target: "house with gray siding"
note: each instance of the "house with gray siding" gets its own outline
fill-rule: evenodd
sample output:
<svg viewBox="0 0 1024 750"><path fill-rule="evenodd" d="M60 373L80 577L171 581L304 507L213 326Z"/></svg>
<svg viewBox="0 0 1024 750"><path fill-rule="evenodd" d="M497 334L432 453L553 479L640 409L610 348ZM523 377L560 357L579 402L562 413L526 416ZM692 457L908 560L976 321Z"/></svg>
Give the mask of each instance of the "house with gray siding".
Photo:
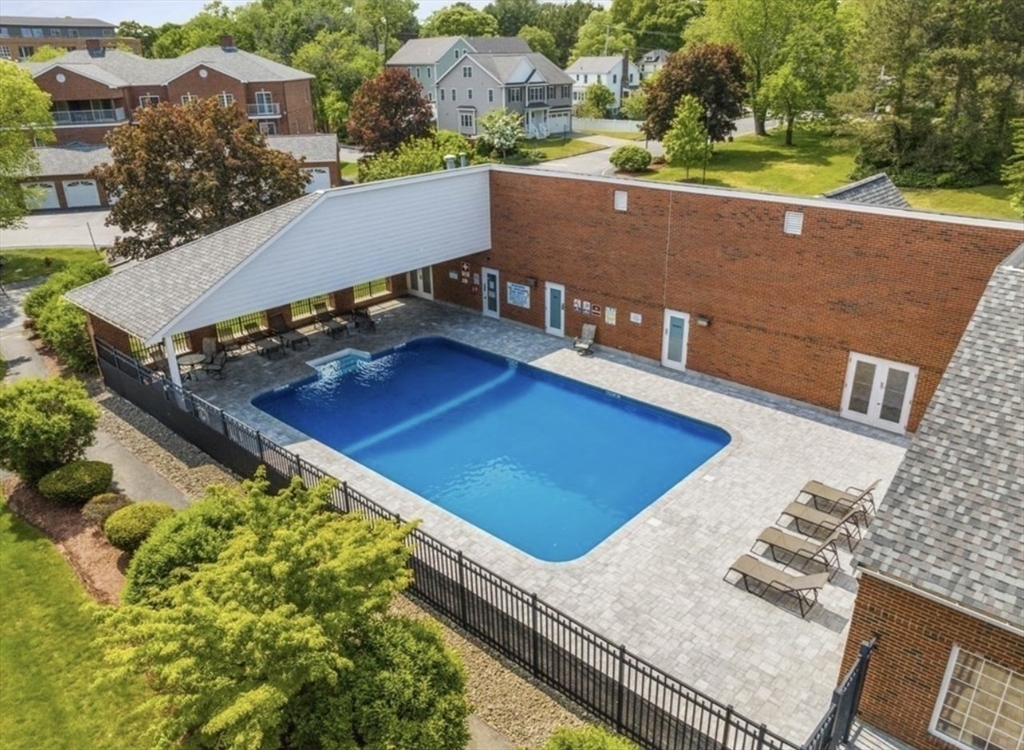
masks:
<svg viewBox="0 0 1024 750"><path fill-rule="evenodd" d="M665 66L667 63L670 53L663 49L654 49L645 54L641 59L639 68L641 80L649 77Z"/></svg>
<svg viewBox="0 0 1024 750"><path fill-rule="evenodd" d="M621 102L639 87L641 76L640 69L629 58L627 53L615 56L580 57L565 69L565 73L573 79L573 102L577 103L584 102L587 88L595 83L599 83L610 89L614 95L614 102L610 110L610 114L616 114L621 106Z"/></svg>
<svg viewBox="0 0 1024 750"><path fill-rule="evenodd" d="M478 120L492 110L501 108L521 115L528 138L542 138L551 134L571 131L572 80L541 53L482 54L471 53L464 56L438 80L436 107L438 127L470 136L478 135Z"/></svg>

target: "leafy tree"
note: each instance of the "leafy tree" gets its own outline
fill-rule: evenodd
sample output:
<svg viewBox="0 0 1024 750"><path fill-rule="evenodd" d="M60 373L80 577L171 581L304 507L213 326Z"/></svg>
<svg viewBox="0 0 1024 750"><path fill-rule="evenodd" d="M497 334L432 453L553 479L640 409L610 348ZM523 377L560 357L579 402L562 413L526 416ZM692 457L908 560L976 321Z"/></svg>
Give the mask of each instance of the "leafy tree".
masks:
<svg viewBox="0 0 1024 750"><path fill-rule="evenodd" d="M240 47L291 65L295 65L295 58L301 48L319 35L345 34L352 35L356 33L356 23L350 0L255 0L233 10L236 42Z"/></svg>
<svg viewBox="0 0 1024 750"><path fill-rule="evenodd" d="M14 472L27 481L34 483L51 471L82 456L86 447L92 444L100 410L91 401L83 384L76 379L48 378L24 378L8 384L0 382L0 467Z"/></svg>
<svg viewBox="0 0 1024 750"><path fill-rule="evenodd" d="M658 140L668 131L676 115L678 103L683 96L690 95L698 100L705 114L705 125L713 141L723 141L735 128L732 121L742 115L745 79L743 57L734 46L705 43L689 46L672 55L648 88L647 117L643 129L650 138Z"/></svg>
<svg viewBox="0 0 1024 750"><path fill-rule="evenodd" d="M624 50L635 51L637 46L635 38L631 33L620 28L614 21L609 11L596 10L589 15L582 27L579 28L578 36L570 57L570 63L581 57L609 55L620 55Z"/></svg>
<svg viewBox="0 0 1024 750"><path fill-rule="evenodd" d="M134 38L139 40L142 48L142 53L144 57L152 57L152 46L159 34L158 28L133 21L122 21L118 26L116 32L117 36L124 37Z"/></svg>
<svg viewBox="0 0 1024 750"><path fill-rule="evenodd" d="M218 45L222 35L235 35L238 28L230 9L219 0L214 0L203 7L203 11L189 19L185 24L162 27L151 47L152 56L156 58L173 58L202 47Z"/></svg>
<svg viewBox="0 0 1024 750"><path fill-rule="evenodd" d="M482 132L480 137L490 148L499 152L503 158L517 150L519 142L525 137L522 118L518 113L501 109L495 109L485 115L479 122Z"/></svg>
<svg viewBox="0 0 1024 750"><path fill-rule="evenodd" d="M68 53L66 49L49 45L45 45L35 49L32 55L28 58L28 62L41 63L56 59Z"/></svg>
<svg viewBox="0 0 1024 750"><path fill-rule="evenodd" d="M444 157L448 155L472 154L472 146L462 135L449 131L439 131L431 136L420 138L413 138L403 143L397 150L379 153L359 161L359 183L369 182L431 172L445 169Z"/></svg>
<svg viewBox="0 0 1024 750"><path fill-rule="evenodd" d="M344 136L349 112L349 105L355 92L363 82L378 73L381 68L381 58L376 52L362 45L354 33L335 31L321 31L315 38L298 49L291 62L293 66L316 76L312 84L318 129L339 132Z"/></svg>
<svg viewBox="0 0 1024 750"><path fill-rule="evenodd" d="M688 180L691 168L701 163L708 155L709 143L708 132L704 124L704 113L702 105L696 97L686 95L679 100L671 127L665 134L662 141L667 161L672 165L685 167Z"/></svg>
<svg viewBox="0 0 1024 750"><path fill-rule="evenodd" d="M700 15L702 11L702 3L698 0L612 0L610 11L612 21L635 34L638 47L645 50L662 48L672 52L678 49L682 41L682 34L691 19Z"/></svg>
<svg viewBox="0 0 1024 750"><path fill-rule="evenodd" d="M415 0L355 0L354 11L358 34L363 38L365 43L372 45L373 49L382 51L385 61L400 45L396 38L400 33L407 38L418 35L419 27L415 15L418 4Z"/></svg>
<svg viewBox="0 0 1024 750"><path fill-rule="evenodd" d="M464 746L468 738L464 672L455 655L445 648L437 627L389 614L391 603L411 580L405 539L411 528L330 513L326 502L327 486L306 491L298 480L276 496L269 494L266 480L258 478L230 491L242 509L242 521L232 529L215 561L185 572L153 601L103 611L108 680L121 682L127 674L143 674L154 690L143 709L156 718L151 735L161 745L180 747L300 747L304 748L413 747L430 750ZM140 555L157 540L160 530L138 550Z"/></svg>
<svg viewBox="0 0 1024 750"><path fill-rule="evenodd" d="M420 32L423 37L458 36L468 37L475 36L498 36L498 24L495 18L489 14L476 9L464 2L457 2L451 5L441 8L430 15L422 25Z"/></svg>
<svg viewBox="0 0 1024 750"><path fill-rule="evenodd" d="M1015 210L1024 216L1024 118L1019 118L1012 122L1014 149L1013 153L1002 168L1002 179L1011 190L1010 202Z"/></svg>
<svg viewBox="0 0 1024 750"><path fill-rule="evenodd" d="M533 51L542 54L550 60L554 61L558 55L555 39L551 32L541 28L527 25L519 29L517 36L528 44Z"/></svg>
<svg viewBox="0 0 1024 750"><path fill-rule="evenodd" d="M0 119L0 229L17 226L27 211L24 192L19 182L39 170L39 163L32 146L33 139L42 142L50 142L54 138L52 130L53 122L50 112L50 96L36 85L30 73L13 62L0 60Z"/></svg>
<svg viewBox="0 0 1024 750"><path fill-rule="evenodd" d="M646 88L641 85L641 88L637 89L629 96L624 99L621 105L620 111L624 116L630 120L640 121L645 120L648 103L648 93Z"/></svg>
<svg viewBox="0 0 1024 750"><path fill-rule="evenodd" d="M608 87L603 84L594 82L587 87L584 100L576 108L576 116L590 118L601 118L606 117L608 110L614 105L615 95Z"/></svg>
<svg viewBox="0 0 1024 750"><path fill-rule="evenodd" d="M290 155L268 147L265 139L237 106L222 107L216 98L206 98L183 106L161 105L138 110L134 127L113 129L105 138L111 150L111 161L89 172L117 202L112 207L106 223L133 234L118 237L112 250L116 255L138 259L150 257L302 196L308 177L301 172L300 163Z"/></svg>
<svg viewBox="0 0 1024 750"><path fill-rule="evenodd" d="M540 12L535 21L536 26L550 32L555 39L556 55L552 60L561 67L565 67L570 59L581 28L594 11L603 10L600 6L586 0L576 0L570 3L545 2L540 7Z"/></svg>
<svg viewBox="0 0 1024 750"><path fill-rule="evenodd" d="M483 11L494 17L498 24L498 34L504 37L521 36L520 32L524 27L531 26L536 27L538 18L541 12L541 7L538 0L494 0L485 7Z"/></svg>
<svg viewBox="0 0 1024 750"><path fill-rule="evenodd" d="M429 103L424 97L420 85L406 69L389 67L364 82L354 95L348 125L349 136L355 144L370 152L392 151L409 138L428 136L432 129L433 119Z"/></svg>

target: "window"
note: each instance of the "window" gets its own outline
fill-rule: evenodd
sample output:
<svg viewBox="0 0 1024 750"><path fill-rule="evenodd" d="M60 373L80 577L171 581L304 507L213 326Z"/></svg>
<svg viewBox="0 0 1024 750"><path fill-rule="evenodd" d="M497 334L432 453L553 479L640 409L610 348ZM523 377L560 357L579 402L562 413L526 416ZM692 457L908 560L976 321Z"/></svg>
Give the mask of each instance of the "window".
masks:
<svg viewBox="0 0 1024 750"><path fill-rule="evenodd" d="M144 95L139 97L139 107L154 107L160 103L160 97L157 95Z"/></svg>
<svg viewBox="0 0 1024 750"><path fill-rule="evenodd" d="M44 36L42 28L32 28L30 36L40 38Z"/></svg>
<svg viewBox="0 0 1024 750"><path fill-rule="evenodd" d="M522 88L507 88L508 94L508 102L523 102L523 92Z"/></svg>
<svg viewBox="0 0 1024 750"><path fill-rule="evenodd" d="M618 79L617 74L613 74L612 77L612 82L613 84L617 84L618 83Z"/></svg>
<svg viewBox="0 0 1024 750"><path fill-rule="evenodd" d="M568 99L570 96L570 85L562 85L562 98Z"/></svg>
<svg viewBox="0 0 1024 750"><path fill-rule="evenodd" d="M472 101L473 97L473 89L468 89L467 92L467 99Z"/></svg>
<svg viewBox="0 0 1024 750"><path fill-rule="evenodd" d="M76 29L69 29L68 32L68 36L72 38L77 38L79 35L79 31Z"/></svg>
<svg viewBox="0 0 1024 750"><path fill-rule="evenodd" d="M434 93L432 92L428 92L427 97L428 95L428 101L433 102L434 100Z"/></svg>
<svg viewBox="0 0 1024 750"><path fill-rule="evenodd" d="M544 99L545 88L542 86L531 86L528 91L528 100L531 102L536 102L543 101Z"/></svg>
<svg viewBox="0 0 1024 750"><path fill-rule="evenodd" d="M475 131L474 115L471 113L460 113L460 125L463 130Z"/></svg>
<svg viewBox="0 0 1024 750"><path fill-rule="evenodd" d="M7 27L0 27L0 37L5 38L9 37L9 28Z"/></svg>
<svg viewBox="0 0 1024 750"><path fill-rule="evenodd" d="M1015 750L1021 747L1021 738L1024 731L1024 675L1014 672L982 657L961 650L959 646L953 646L939 698L930 726L932 733L966 750Z"/></svg>
<svg viewBox="0 0 1024 750"><path fill-rule="evenodd" d="M802 235L803 217L802 212L794 211L786 211L784 221L784 233L788 235Z"/></svg>
<svg viewBox="0 0 1024 750"><path fill-rule="evenodd" d="M451 90L451 101L453 102L457 100L457 91L454 87Z"/></svg>
<svg viewBox="0 0 1024 750"><path fill-rule="evenodd" d="M421 68L416 66L415 71L415 76L418 80L421 76Z"/></svg>
<svg viewBox="0 0 1024 750"><path fill-rule="evenodd" d="M439 91L440 97L440 101L445 101L445 91L442 87Z"/></svg>
<svg viewBox="0 0 1024 750"><path fill-rule="evenodd" d="M323 294L312 297L291 303L290 308L292 320L311 316L315 314L315 305L327 306L328 298L326 294Z"/></svg>
<svg viewBox="0 0 1024 750"><path fill-rule="evenodd" d="M185 105L196 102L199 98L197 96L190 93L187 93L181 96L181 101L182 105Z"/></svg>
<svg viewBox="0 0 1024 750"><path fill-rule="evenodd" d="M588 76L586 73L583 78L583 81L585 84L588 83Z"/></svg>
<svg viewBox="0 0 1024 750"><path fill-rule="evenodd" d="M614 193L614 210L623 212L627 211L628 205L628 195L626 191L616 190Z"/></svg>
<svg viewBox="0 0 1024 750"><path fill-rule="evenodd" d="M629 82L632 84L634 81L634 74L635 73L631 72L629 74Z"/></svg>
<svg viewBox="0 0 1024 750"><path fill-rule="evenodd" d="M275 122L265 121L260 121L258 125L261 133L265 135L277 135L277 126Z"/></svg>
<svg viewBox="0 0 1024 750"><path fill-rule="evenodd" d="M488 93L488 102L494 103L494 90L489 88Z"/></svg>
<svg viewBox="0 0 1024 750"><path fill-rule="evenodd" d="M5 45L0 45L0 58L9 59L11 55L10 54L10 47Z"/></svg>
<svg viewBox="0 0 1024 750"><path fill-rule="evenodd" d="M61 37L62 35L61 30L58 28L51 28L50 31L50 36L53 37Z"/></svg>
<svg viewBox="0 0 1024 750"><path fill-rule="evenodd" d="M463 78L471 78L473 70L471 66L462 66L462 72Z"/></svg>
<svg viewBox="0 0 1024 750"><path fill-rule="evenodd" d="M234 104L234 94L223 92L216 96L220 104L225 107L230 106Z"/></svg>
<svg viewBox="0 0 1024 750"><path fill-rule="evenodd" d="M390 279L383 278L353 286L353 292L354 302L357 302L390 293Z"/></svg>
<svg viewBox="0 0 1024 750"><path fill-rule="evenodd" d="M432 76L432 68L427 66L426 71L427 77L429 80Z"/></svg>
<svg viewBox="0 0 1024 750"><path fill-rule="evenodd" d="M24 58L31 57L34 51L34 48L30 46L19 46L19 58Z"/></svg>
<svg viewBox="0 0 1024 750"><path fill-rule="evenodd" d="M456 60L459 58L460 52L457 48L455 51L454 49L454 56Z"/></svg>
<svg viewBox="0 0 1024 750"><path fill-rule="evenodd" d="M556 96L556 86L547 86L547 99L554 99Z"/></svg>

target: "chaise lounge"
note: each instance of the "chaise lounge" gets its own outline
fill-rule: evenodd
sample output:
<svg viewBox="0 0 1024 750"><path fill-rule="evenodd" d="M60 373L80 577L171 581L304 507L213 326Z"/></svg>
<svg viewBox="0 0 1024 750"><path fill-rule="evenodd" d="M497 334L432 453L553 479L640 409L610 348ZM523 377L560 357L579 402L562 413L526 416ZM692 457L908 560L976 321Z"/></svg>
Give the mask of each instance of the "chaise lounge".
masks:
<svg viewBox="0 0 1024 750"><path fill-rule="evenodd" d="M328 334L331 338L335 338L339 334L343 333L347 336L350 334L347 322L341 321L336 318L335 314L330 311L325 302L318 302L314 306L315 321L322 331Z"/></svg>
<svg viewBox="0 0 1024 750"><path fill-rule="evenodd" d="M876 509L873 492L881 480L877 480L865 489L850 487L844 491L816 481L809 481L801 490L801 494L809 495L815 508L834 514L840 508L843 512L853 509L859 510L865 523L874 515Z"/></svg>
<svg viewBox="0 0 1024 750"><path fill-rule="evenodd" d="M835 531L822 541L810 540L775 527L768 527L762 531L750 549L754 552L759 544L763 544L774 560L788 566L798 558L805 561L813 561L825 567L831 580L840 569L840 564L836 545L840 532Z"/></svg>
<svg viewBox="0 0 1024 750"><path fill-rule="evenodd" d="M748 554L744 554L739 557L722 578L727 581L730 573L738 573L746 590L762 598L770 591L793 597L797 600L802 618L817 604L819 590L829 582L829 573L825 572L807 575L793 575L772 566ZM751 589L751 581L761 585Z"/></svg>
<svg viewBox="0 0 1024 750"><path fill-rule="evenodd" d="M785 517L789 516L794 522L798 532L812 536L817 536L824 532L829 536L837 532L844 536L851 551L861 539L861 532L858 516L861 512L859 508L850 509L840 516L825 512L808 505L793 500L782 512L777 522L778 525L783 525ZM809 532L803 531L806 526L811 527Z"/></svg>
<svg viewBox="0 0 1024 750"><path fill-rule="evenodd" d="M273 334L279 337L283 344L290 346L294 351L299 344L304 344L308 347L310 344L308 337L299 331L289 328L281 314L275 314L269 319L270 328Z"/></svg>
<svg viewBox="0 0 1024 750"><path fill-rule="evenodd" d="M574 350L582 356L593 354L593 347L596 335L596 324L587 323L582 325L581 335L574 340Z"/></svg>

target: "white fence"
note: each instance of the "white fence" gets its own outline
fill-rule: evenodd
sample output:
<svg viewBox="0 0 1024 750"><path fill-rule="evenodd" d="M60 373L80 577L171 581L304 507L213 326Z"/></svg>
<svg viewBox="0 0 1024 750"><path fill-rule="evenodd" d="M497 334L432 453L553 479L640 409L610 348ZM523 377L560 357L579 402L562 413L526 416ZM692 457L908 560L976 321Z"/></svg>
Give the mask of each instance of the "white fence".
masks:
<svg viewBox="0 0 1024 750"><path fill-rule="evenodd" d="M634 133L638 132L641 125L642 121L612 119L596 119L575 117L573 120L573 128L577 131L586 131L590 130L615 132Z"/></svg>

